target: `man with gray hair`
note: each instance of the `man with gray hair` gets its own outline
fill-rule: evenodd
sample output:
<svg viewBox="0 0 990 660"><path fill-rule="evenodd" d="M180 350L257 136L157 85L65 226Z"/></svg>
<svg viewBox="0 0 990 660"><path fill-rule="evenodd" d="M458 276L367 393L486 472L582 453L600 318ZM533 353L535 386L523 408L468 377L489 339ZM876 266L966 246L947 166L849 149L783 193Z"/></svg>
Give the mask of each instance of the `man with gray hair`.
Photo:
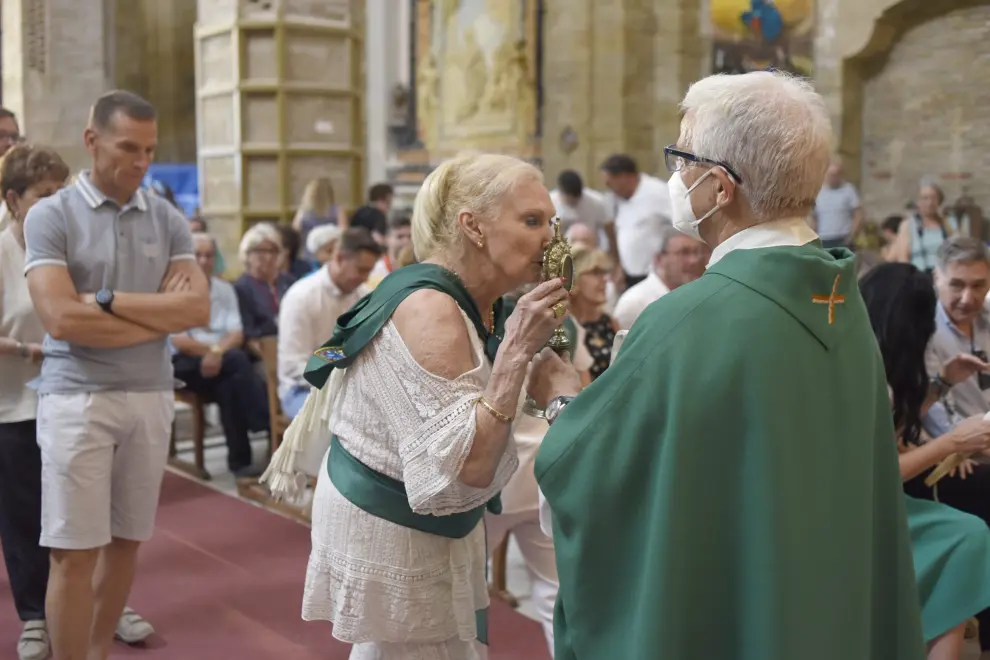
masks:
<svg viewBox="0 0 990 660"><path fill-rule="evenodd" d="M925 429L933 438L943 434L965 417L990 413L990 373L977 373L951 387L939 380L939 375L945 363L960 354L973 355L986 362L990 353L990 319L984 305L990 286L990 251L980 240L968 237L956 236L948 239L937 249L934 279L938 300L935 312L936 329L926 352L926 367L939 395L939 401L930 408L924 420Z"/></svg>
<svg viewBox="0 0 990 660"><path fill-rule="evenodd" d="M628 330L647 307L664 295L677 288L699 278L704 272L710 250L707 245L671 227L664 227L660 233L659 248L653 259L653 268L645 279L623 292L616 305L613 317L618 323L620 328Z"/></svg>
<svg viewBox="0 0 990 660"><path fill-rule="evenodd" d="M614 363L582 393L570 367L551 351L543 351L534 363L529 390L551 425L536 461L535 474L548 505L561 582L555 614L556 660L583 658L715 658L733 660L922 660L926 655L885 371L857 284L855 258L846 248L826 250L806 222L830 160L831 123L823 100L808 83L780 72L706 77L687 91L679 141L666 149L674 226L714 248L706 275L666 295L646 309L630 331Z"/></svg>

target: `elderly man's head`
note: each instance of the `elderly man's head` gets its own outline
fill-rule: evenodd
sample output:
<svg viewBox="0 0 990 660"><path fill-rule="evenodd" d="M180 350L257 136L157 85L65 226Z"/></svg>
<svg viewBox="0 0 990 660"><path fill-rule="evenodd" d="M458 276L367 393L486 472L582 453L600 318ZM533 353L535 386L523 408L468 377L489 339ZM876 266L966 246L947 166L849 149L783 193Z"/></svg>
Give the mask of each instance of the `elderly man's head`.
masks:
<svg viewBox="0 0 990 660"><path fill-rule="evenodd" d="M196 261L201 270L208 279L214 275L216 269L217 247L215 239L210 235L204 232L194 232L192 236Z"/></svg>
<svg viewBox="0 0 990 660"><path fill-rule="evenodd" d="M599 238L598 234L593 228L586 224L582 223L574 223L568 229L566 233L567 240L574 246L583 245L589 248L597 248L599 245Z"/></svg>
<svg viewBox="0 0 990 660"><path fill-rule="evenodd" d="M654 270L656 274L664 283L671 290L695 280L702 276L710 256L710 249L703 243L671 227L666 227L662 230L659 250L654 257Z"/></svg>
<svg viewBox="0 0 990 660"><path fill-rule="evenodd" d="M843 166L841 160L836 157L832 159L827 169L825 177L825 184L832 189L840 187L844 181L843 170Z"/></svg>
<svg viewBox="0 0 990 660"><path fill-rule="evenodd" d="M683 117L679 141L665 150L668 168L673 172L669 183L676 227L699 237L713 247L747 227L777 219L807 217L820 190L829 164L832 135L831 125L824 102L808 82L782 73L756 72L746 74L709 76L691 86L682 103Z"/></svg>
<svg viewBox="0 0 990 660"><path fill-rule="evenodd" d="M943 242L936 253L935 283L939 301L953 323L963 328L968 327L982 309L990 287L990 254L986 245L974 238L958 236L950 238Z"/></svg>

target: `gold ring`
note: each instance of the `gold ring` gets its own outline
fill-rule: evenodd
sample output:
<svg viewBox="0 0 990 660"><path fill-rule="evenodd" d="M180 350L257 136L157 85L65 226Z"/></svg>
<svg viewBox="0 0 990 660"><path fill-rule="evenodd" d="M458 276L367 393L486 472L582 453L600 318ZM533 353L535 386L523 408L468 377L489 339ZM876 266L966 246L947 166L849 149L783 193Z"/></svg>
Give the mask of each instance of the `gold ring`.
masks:
<svg viewBox="0 0 990 660"><path fill-rule="evenodd" d="M555 318L561 318L565 315L566 311L566 307L564 306L563 302L557 302L552 308Z"/></svg>

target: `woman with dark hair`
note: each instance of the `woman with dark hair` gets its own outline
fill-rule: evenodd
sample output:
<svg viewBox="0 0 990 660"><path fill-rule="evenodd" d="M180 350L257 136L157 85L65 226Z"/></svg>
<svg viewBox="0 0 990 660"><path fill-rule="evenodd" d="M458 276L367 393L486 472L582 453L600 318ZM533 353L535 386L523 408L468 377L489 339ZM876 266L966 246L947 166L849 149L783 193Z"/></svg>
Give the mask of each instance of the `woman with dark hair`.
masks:
<svg viewBox="0 0 990 660"><path fill-rule="evenodd" d="M924 362L925 349L935 330L934 315L936 297L929 277L910 264L892 263L878 266L861 281L861 291L884 361L898 443L902 479L908 481L953 454L983 451L990 447L990 425L979 416L967 419L939 438L921 444L921 418L935 399ZM923 627L929 646L929 660L956 660L962 650L965 622L977 613L983 627L990 625L987 609L990 605L990 530L981 519L940 503L905 496L916 575L921 599ZM972 356L963 354L946 362L940 375L948 384L966 379L983 364Z"/></svg>

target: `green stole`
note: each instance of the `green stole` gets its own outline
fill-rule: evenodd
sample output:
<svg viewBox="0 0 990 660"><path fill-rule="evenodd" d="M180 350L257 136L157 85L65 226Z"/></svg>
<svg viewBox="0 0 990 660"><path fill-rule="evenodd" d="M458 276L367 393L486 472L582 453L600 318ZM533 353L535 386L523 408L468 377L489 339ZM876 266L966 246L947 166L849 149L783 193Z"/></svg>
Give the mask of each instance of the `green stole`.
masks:
<svg viewBox="0 0 990 660"><path fill-rule="evenodd" d="M380 331L402 301L418 289L434 289L450 295L469 318L484 343L487 357L494 361L503 333L506 311L501 299L495 303L495 332L489 333L475 303L455 274L439 266L431 264L414 264L397 270L390 274L369 294L338 318L332 338L321 346L307 362L304 378L317 389L324 387L333 369L348 367ZM338 492L354 505L370 514L401 526L453 539L466 537L483 518L486 509L496 514L501 512L501 501L497 495L487 503L469 511L443 516L417 514L409 506L404 484L365 465L343 448L337 437L333 435L327 463L328 475ZM476 612L477 639L487 645L487 609Z"/></svg>

